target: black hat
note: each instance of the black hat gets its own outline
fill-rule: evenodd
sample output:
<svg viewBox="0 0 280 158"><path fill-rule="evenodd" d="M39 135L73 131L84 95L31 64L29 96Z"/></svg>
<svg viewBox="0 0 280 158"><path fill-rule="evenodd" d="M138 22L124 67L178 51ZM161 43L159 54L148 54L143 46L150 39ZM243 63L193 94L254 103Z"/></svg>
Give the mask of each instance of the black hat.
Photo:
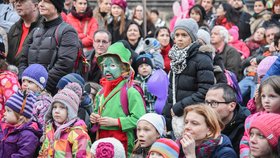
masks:
<svg viewBox="0 0 280 158"><path fill-rule="evenodd" d="M153 55L143 52L141 52L137 58L136 61L136 66L137 70L138 68L141 64L145 63L151 66L152 70L153 69L152 56Z"/></svg>
<svg viewBox="0 0 280 158"><path fill-rule="evenodd" d="M64 7L64 4L65 0L50 0L53 4L59 13L61 13Z"/></svg>

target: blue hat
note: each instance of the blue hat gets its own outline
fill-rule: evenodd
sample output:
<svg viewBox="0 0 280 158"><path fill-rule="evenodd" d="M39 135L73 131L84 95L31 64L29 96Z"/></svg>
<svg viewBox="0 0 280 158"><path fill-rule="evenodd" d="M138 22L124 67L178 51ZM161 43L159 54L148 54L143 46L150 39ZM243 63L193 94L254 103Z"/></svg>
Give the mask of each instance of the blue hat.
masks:
<svg viewBox="0 0 280 158"><path fill-rule="evenodd" d="M4 105L10 108L14 111L26 117L27 118L31 118L32 116L32 114L33 106L36 101L36 96L32 93L30 91L30 93L18 91L12 95L7 101Z"/></svg>
<svg viewBox="0 0 280 158"><path fill-rule="evenodd" d="M67 75L66 75L61 78L57 84L57 86L55 86L59 89L63 89L68 83L74 83L72 82L78 83L81 87L82 88L84 87L85 83L85 81L82 76L76 73L71 73Z"/></svg>
<svg viewBox="0 0 280 158"><path fill-rule="evenodd" d="M22 76L22 80L25 79L26 79L33 82L42 89L43 89L47 86L46 85L48 78L48 73L45 67L39 64L33 64L29 66L23 71Z"/></svg>
<svg viewBox="0 0 280 158"><path fill-rule="evenodd" d="M135 65L137 69L138 69L138 68L141 64L145 63L151 66L152 70L153 68L152 55L147 53L141 52L140 54L136 59L136 64Z"/></svg>

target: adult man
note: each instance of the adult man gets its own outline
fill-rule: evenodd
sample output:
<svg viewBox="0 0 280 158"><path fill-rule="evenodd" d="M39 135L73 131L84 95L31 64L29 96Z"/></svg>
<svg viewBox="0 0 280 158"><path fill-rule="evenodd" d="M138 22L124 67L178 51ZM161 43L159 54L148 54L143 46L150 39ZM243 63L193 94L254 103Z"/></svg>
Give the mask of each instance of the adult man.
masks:
<svg viewBox="0 0 280 158"><path fill-rule="evenodd" d="M28 35L34 28L39 26L43 20L43 17L39 15L38 4L38 0L17 0L15 3L15 7L18 14L18 15L22 18L16 22L11 28L8 34L8 50L7 61L11 64L17 66L19 65L19 61L22 55L21 51L25 40Z"/></svg>
<svg viewBox="0 0 280 158"><path fill-rule="evenodd" d="M7 34L9 31L9 30L14 23L20 19L19 15L18 15L14 9L13 5L11 4L13 3L5 4L4 5L3 0L0 0L0 27L4 28Z"/></svg>
<svg viewBox="0 0 280 158"><path fill-rule="evenodd" d="M237 102L236 98L236 94L235 90L228 85L224 83L220 83L211 87L208 91L205 98L205 102L209 105L215 110L216 110L225 126L225 127L222 132L223 134L227 135L230 139L233 145L234 150L236 151L237 155L239 155L239 144L242 137L244 133L244 124L246 117L250 115L250 113L248 109L239 105Z"/></svg>
<svg viewBox="0 0 280 158"><path fill-rule="evenodd" d="M220 55L223 59L223 63L224 63L226 69L232 71L240 80L241 78L240 68L241 62L241 56L239 52L234 48L230 46L227 44L228 40L228 32L225 27L217 25L217 26L214 27L211 32L211 43L214 47L216 50L216 55Z"/></svg>
<svg viewBox="0 0 280 158"><path fill-rule="evenodd" d="M100 29L95 32L94 35L93 39L94 39L93 45L94 49L92 52L88 52L87 55L87 56L91 56L89 57L91 64L91 69L89 73L88 80L91 81L98 83L102 76L102 73L98 65L97 66L96 58L101 55L105 53L110 45L111 45L112 36L111 36L110 32L106 31L107 30Z"/></svg>
<svg viewBox="0 0 280 158"><path fill-rule="evenodd" d="M74 28L67 24L63 22L60 13L63 8L64 0L41 0L39 3L39 10L40 14L44 17L44 20L41 27L32 31L29 36L27 41L22 50L22 57L19 65L20 77L24 69L31 64L36 63L42 64L44 66L48 69L49 77L47 83L46 89L54 95L56 92L56 85L60 78L71 72L72 72L77 55L79 43L78 36ZM56 33L57 27L62 27L62 33L56 36L60 36L59 40L54 37Z"/></svg>
<svg viewBox="0 0 280 158"><path fill-rule="evenodd" d="M250 28L250 24L249 24L251 16L248 12L244 11L246 10L245 1L243 0L232 0L231 6L238 12L238 23L236 25L238 26L239 30L239 38L243 40L251 36Z"/></svg>

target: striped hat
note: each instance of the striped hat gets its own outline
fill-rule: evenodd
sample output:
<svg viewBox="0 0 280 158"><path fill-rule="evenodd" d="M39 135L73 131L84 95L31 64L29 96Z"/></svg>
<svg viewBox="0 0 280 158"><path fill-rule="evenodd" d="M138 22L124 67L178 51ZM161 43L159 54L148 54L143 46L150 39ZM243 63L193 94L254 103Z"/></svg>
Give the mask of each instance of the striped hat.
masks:
<svg viewBox="0 0 280 158"><path fill-rule="evenodd" d="M18 91L12 95L7 101L4 105L10 108L14 111L24 116L29 119L33 116L32 115L33 106L36 101L36 96L32 93L31 92L27 93L26 91L22 92L23 91Z"/></svg>
<svg viewBox="0 0 280 158"><path fill-rule="evenodd" d="M149 152L149 156L148 157L150 156L151 152L157 152L163 156L165 158L178 158L179 156L179 151L180 151L179 147L173 140L165 138L161 138L157 140L151 147Z"/></svg>

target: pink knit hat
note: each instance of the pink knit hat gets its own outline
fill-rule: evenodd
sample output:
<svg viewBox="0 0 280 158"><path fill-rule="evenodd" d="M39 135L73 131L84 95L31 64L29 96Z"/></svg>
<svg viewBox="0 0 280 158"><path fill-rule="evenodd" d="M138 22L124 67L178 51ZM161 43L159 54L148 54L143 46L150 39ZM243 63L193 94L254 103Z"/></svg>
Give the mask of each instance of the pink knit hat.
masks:
<svg viewBox="0 0 280 158"><path fill-rule="evenodd" d="M48 112L45 117L46 122L51 119L52 115L52 110L54 103L58 102L64 104L62 105L66 106L68 114L68 121L72 120L72 119L77 117L78 113L78 109L79 107L80 101L82 94L82 90L81 86L77 83L73 82L74 83L69 83L60 91L53 97L53 101L51 105L51 108L49 108Z"/></svg>
<svg viewBox="0 0 280 158"><path fill-rule="evenodd" d="M262 76L264 76L271 66L276 60L278 57L276 56L269 56L265 58L259 63L259 64L257 68L257 73L259 77Z"/></svg>
<svg viewBox="0 0 280 158"><path fill-rule="evenodd" d="M255 120L253 120L251 125L250 130L250 132L252 128L257 128L264 136L268 141L272 148L274 149L276 148L278 143L278 139L280 135L280 116L279 114L269 113L265 113L255 118Z"/></svg>
<svg viewBox="0 0 280 158"><path fill-rule="evenodd" d="M229 34L233 37L233 41L237 41L239 38L239 33L238 32L239 30L237 26L232 26L232 28L228 30Z"/></svg>
<svg viewBox="0 0 280 158"><path fill-rule="evenodd" d="M125 13L127 5L127 4L126 0L112 0L112 5L117 5L123 9Z"/></svg>

